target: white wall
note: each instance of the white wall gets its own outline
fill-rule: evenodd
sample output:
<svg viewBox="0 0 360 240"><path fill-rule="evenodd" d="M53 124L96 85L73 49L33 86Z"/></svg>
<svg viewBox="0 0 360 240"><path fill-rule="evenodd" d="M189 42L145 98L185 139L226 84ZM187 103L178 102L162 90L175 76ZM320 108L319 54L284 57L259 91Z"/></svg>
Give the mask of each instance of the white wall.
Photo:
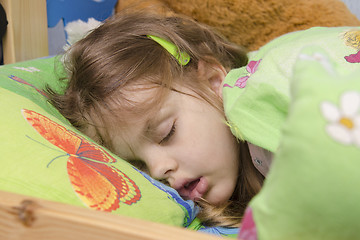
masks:
<svg viewBox="0 0 360 240"><path fill-rule="evenodd" d="M352 13L356 15L358 18L359 20L360 18L360 0L342 0L348 7Z"/></svg>

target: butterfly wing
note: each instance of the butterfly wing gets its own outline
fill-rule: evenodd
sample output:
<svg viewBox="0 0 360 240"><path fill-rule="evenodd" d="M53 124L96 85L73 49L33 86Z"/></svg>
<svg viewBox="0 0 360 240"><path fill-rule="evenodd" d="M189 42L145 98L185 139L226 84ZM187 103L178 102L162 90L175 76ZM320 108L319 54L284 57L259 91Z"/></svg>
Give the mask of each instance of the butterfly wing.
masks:
<svg viewBox="0 0 360 240"><path fill-rule="evenodd" d="M116 159L110 155L107 151L105 151L100 147L88 141L84 138L80 136L77 137L81 140L81 141L76 153L77 156L83 159L90 159L101 162L106 163L115 163Z"/></svg>
<svg viewBox="0 0 360 240"><path fill-rule="evenodd" d="M66 128L54 122L48 118L36 112L26 109L22 109L22 113L25 118L36 131L49 142L58 147L64 151L69 154L76 154L77 150L81 143L81 139L72 132L67 130Z"/></svg>
<svg viewBox="0 0 360 240"><path fill-rule="evenodd" d="M31 124L34 129L38 132L48 141L66 152L70 155L75 155L82 158L87 158L106 163L113 163L117 160L114 158L100 147L88 141L84 138L74 132L67 129L61 125L38 113L27 109L23 109L22 112L27 121Z"/></svg>
<svg viewBox="0 0 360 240"><path fill-rule="evenodd" d="M22 112L25 118L37 132L38 132L48 141L66 152L69 156L67 164L67 168L70 181L75 191L79 196L82 201L92 208L105 211L112 211L119 208L119 202L130 204L137 202L141 196L140 190L136 184L122 172L109 164L116 162L115 158L98 146L88 141L84 138L71 131L40 114L30 110L23 109Z"/></svg>
<svg viewBox="0 0 360 240"><path fill-rule="evenodd" d="M116 210L119 206L120 202L130 205L137 202L140 199L141 195L140 191L137 185L121 171L111 166L105 164L87 160L81 160L72 156L69 160L67 165L69 177L75 190L79 195L83 202L84 202L90 207L97 210L110 211Z"/></svg>
<svg viewBox="0 0 360 240"><path fill-rule="evenodd" d="M83 202L89 207L97 210L110 211L116 210L119 206L119 202L118 195L116 188L103 176L95 169L90 166L84 161L76 157L71 156L67 164L67 169L70 181L72 184L73 188Z"/></svg>
<svg viewBox="0 0 360 240"><path fill-rule="evenodd" d="M112 163L117 162L115 158L98 146L79 136L81 143L77 152L77 155L88 168L90 168L97 173L97 177L99 181L103 181L106 180L117 193L117 200L113 200L113 195L106 192L106 196L108 196L105 203L101 197L104 195L99 195L99 193L91 190L93 188L88 188L85 190L85 185L79 182L85 180L85 177L83 173L79 171L79 168L74 169L68 165L69 176L79 176L72 179L73 186L84 186L83 189L75 190L82 194L86 192L91 195L91 198L99 199L94 202L94 208L99 208L106 211L113 209L118 205L118 200L124 203L130 205L138 201L141 196L140 191L137 185L125 174L123 172L112 166L104 163ZM109 206L110 201L115 206ZM97 183L90 183L94 186ZM93 175L94 179L95 175Z"/></svg>
<svg viewBox="0 0 360 240"><path fill-rule="evenodd" d="M115 186L118 191L119 196L119 200L124 203L130 205L137 202L139 199L140 201L141 195L140 190L133 180L130 179L126 174L119 170L113 167L112 166L112 170L116 172L118 175L122 177L120 182L115 179L110 179L110 180L114 186Z"/></svg>

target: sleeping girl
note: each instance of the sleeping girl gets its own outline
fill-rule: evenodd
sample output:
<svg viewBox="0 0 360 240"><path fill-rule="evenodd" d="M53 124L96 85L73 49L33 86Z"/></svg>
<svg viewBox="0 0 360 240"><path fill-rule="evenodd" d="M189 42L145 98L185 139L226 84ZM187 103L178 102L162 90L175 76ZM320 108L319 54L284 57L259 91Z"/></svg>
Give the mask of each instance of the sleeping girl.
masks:
<svg viewBox="0 0 360 240"><path fill-rule="evenodd" d="M68 73L68 84L65 94L52 93L51 102L78 129L125 160L137 167L148 172L153 178L163 181L178 191L183 198L197 201L202 208L199 216L206 225L235 226L240 223L246 207L249 202L258 192L268 171L273 154L276 150L280 135L262 139L262 135L267 136L273 134L262 124L255 126L250 117L236 122L224 112L223 90L236 88L244 89L248 76L233 84L227 81L235 76L231 70L246 66L248 62L247 53L243 48L229 42L210 28L189 19L177 16L163 17L142 12L140 13L122 13L101 25L71 47L66 54L65 67ZM287 101L279 98L277 102L269 102L270 108L285 117ZM255 104L245 106L262 116L261 108L257 109ZM260 61L249 63L247 69L256 69ZM242 126L253 125L254 131L247 127L247 131L242 131ZM281 125L280 119L274 126ZM268 121L268 117L264 115L264 121Z"/></svg>

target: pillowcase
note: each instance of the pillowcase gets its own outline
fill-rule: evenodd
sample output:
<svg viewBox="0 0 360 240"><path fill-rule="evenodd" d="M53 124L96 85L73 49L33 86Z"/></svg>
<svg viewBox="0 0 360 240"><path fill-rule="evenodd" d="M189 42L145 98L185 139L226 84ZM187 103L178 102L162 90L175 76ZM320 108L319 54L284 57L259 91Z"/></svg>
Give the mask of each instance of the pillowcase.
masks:
<svg viewBox="0 0 360 240"><path fill-rule="evenodd" d="M239 228L205 227L196 216L199 210L192 200L184 201L175 190L157 181L97 144L74 128L47 100L47 93L43 90L47 84L54 90L60 92L64 89L66 82L57 80L65 73L57 57L51 57L12 64L0 66L0 142L0 152L1 156L0 167L0 190L12 192L83 207L175 226L183 227L207 233L236 238Z"/></svg>
<svg viewBox="0 0 360 240"><path fill-rule="evenodd" d="M291 76L291 101L289 113L282 129L282 138L269 173L261 191L250 203L245 215L239 239L357 239L359 234L360 194L357 187L360 183L360 176L359 172L360 164L360 69L350 72L332 59L331 55L318 46L304 48L295 60L296 63Z"/></svg>
<svg viewBox="0 0 360 240"><path fill-rule="evenodd" d="M98 145L71 126L67 120L47 101L47 95L43 90L46 84L57 90L62 89L64 83L59 82L57 77L62 74L63 68L55 66L58 60L54 58L39 59L0 67L0 142L0 152L1 156L0 169L0 189L2 190L84 207L176 226L188 226L195 218L196 210L192 201L183 201L174 190L155 181L149 181L149 177L102 147Z"/></svg>

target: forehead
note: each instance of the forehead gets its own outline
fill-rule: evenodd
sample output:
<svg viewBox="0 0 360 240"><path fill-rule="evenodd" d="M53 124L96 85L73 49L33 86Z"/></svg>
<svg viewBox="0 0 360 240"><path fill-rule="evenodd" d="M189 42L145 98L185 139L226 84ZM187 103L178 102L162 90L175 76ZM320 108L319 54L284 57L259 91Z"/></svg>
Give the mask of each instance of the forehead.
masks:
<svg viewBox="0 0 360 240"><path fill-rule="evenodd" d="M111 111L114 113L114 117L116 121L122 120L126 124L127 122L134 121L138 120L144 117L144 115L154 114L160 109L170 90L163 87L157 84L140 84L142 85L128 86L123 89L110 98L109 102Z"/></svg>

